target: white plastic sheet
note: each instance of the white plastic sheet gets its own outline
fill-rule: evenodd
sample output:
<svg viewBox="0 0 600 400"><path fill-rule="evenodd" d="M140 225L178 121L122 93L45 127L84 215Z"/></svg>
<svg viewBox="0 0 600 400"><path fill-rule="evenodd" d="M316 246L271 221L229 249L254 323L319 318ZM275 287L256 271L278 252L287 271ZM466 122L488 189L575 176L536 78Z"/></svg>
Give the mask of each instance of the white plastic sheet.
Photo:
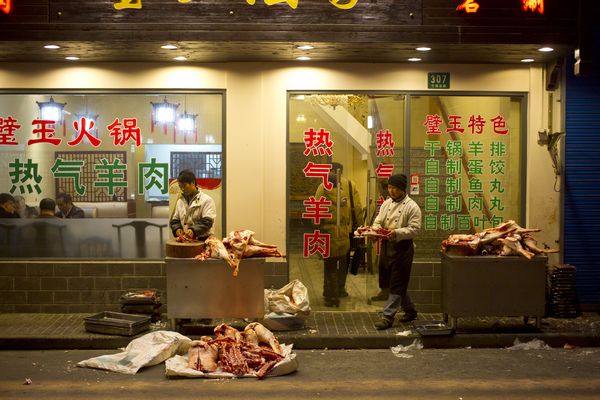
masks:
<svg viewBox="0 0 600 400"><path fill-rule="evenodd" d="M398 357L403 358L411 358L406 356L403 352L414 350L419 350L423 348L423 344L422 343L419 339L415 339L413 343L411 345L407 346L399 345L391 348L392 353Z"/></svg>
<svg viewBox="0 0 600 400"><path fill-rule="evenodd" d="M176 332L168 331L155 331L134 340L120 353L97 357L82 361L77 364L78 367L86 367L106 370L133 375L142 367L156 365L177 354L185 354L190 347L191 339Z"/></svg>
<svg viewBox="0 0 600 400"><path fill-rule="evenodd" d="M512 346L507 349L511 351L520 350L551 350L552 348L544 342L536 338L529 342L523 343L517 338Z"/></svg>

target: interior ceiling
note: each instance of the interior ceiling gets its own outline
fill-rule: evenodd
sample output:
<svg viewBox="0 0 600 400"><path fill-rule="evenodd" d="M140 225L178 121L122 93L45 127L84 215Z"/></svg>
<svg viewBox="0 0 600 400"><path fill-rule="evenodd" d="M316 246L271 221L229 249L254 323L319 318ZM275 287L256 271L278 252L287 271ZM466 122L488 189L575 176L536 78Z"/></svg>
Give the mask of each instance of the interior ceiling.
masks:
<svg viewBox="0 0 600 400"><path fill-rule="evenodd" d="M0 41L0 62L171 62L175 63L198 62L299 62L296 57L305 56L311 57L311 62L402 63L407 63L409 58L417 57L421 59L421 63L444 64L522 64L521 60L529 58L539 63L547 63L557 58L574 54L574 47L565 45L553 46L554 52L540 52L539 48L544 45L524 44L445 44L429 45L433 50L425 52L415 50L424 43L337 43L333 42L309 43L315 47L310 50L299 50L298 45L308 43L284 42L249 42L163 41L52 41ZM174 50L164 50L161 45L174 44L179 47ZM43 48L47 44L60 45L59 49L51 50ZM65 60L67 56L80 57L77 61ZM173 60L179 56L187 57L185 61Z"/></svg>

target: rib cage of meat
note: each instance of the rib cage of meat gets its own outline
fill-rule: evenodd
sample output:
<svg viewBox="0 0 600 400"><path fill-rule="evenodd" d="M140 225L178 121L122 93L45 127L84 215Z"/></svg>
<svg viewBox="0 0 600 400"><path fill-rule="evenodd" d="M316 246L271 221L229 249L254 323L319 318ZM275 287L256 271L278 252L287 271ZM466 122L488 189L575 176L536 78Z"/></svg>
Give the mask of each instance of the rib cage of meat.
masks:
<svg viewBox="0 0 600 400"><path fill-rule="evenodd" d="M260 380L280 361L284 358L281 349L277 340L268 329L258 323L254 323L247 326L244 332L240 332L236 329L225 324L220 325L214 329L215 339L203 336L200 341L193 341L188 354L188 368L199 370L203 372L217 372L216 364L223 372L229 372L235 375L253 374ZM276 345L274 349L263 346L269 344L263 340L269 340ZM214 362L214 370L210 371L207 369L212 368ZM262 334L257 335L256 330Z"/></svg>
<svg viewBox="0 0 600 400"><path fill-rule="evenodd" d="M239 271L239 265L242 258L259 257L286 257L285 254L279 252L276 246L263 243L253 238L255 232L248 230L242 231L231 231L228 237L224 238L222 241L212 236L205 240L205 249L199 254L195 258L200 261L204 261L209 258L220 258L224 260L234 269L233 276L237 278Z"/></svg>

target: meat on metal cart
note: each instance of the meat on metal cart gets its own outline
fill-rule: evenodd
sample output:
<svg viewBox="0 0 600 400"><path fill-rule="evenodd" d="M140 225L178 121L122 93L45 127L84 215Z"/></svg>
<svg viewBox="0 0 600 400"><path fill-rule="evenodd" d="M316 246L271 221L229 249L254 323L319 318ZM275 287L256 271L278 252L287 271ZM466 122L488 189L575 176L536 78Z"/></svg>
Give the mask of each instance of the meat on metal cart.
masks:
<svg viewBox="0 0 600 400"><path fill-rule="evenodd" d="M171 321L172 329L176 330L181 319L220 318L251 318L261 319L264 315L264 258L245 258L240 261L238 277L233 277L233 268L222 259L208 259L204 261L199 261L193 258L180 258L166 257L168 316Z"/></svg>
<svg viewBox="0 0 600 400"><path fill-rule="evenodd" d="M541 328L541 320L545 313L546 267L548 258L544 255L537 255L530 260L521 256L458 256L441 253L441 276L442 284L441 303L444 322L450 317L450 328L456 330L458 317L506 317L523 316L525 325L530 317L536 317L536 328Z"/></svg>

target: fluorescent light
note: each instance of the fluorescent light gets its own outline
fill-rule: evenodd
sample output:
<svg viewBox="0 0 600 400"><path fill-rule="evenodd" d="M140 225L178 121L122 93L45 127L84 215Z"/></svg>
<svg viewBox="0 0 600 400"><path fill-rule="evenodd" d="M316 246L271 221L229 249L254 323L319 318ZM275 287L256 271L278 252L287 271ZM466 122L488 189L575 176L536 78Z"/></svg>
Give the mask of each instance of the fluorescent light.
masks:
<svg viewBox="0 0 600 400"><path fill-rule="evenodd" d="M413 62L417 61L421 61L421 59L419 58L410 58L407 60Z"/></svg>
<svg viewBox="0 0 600 400"><path fill-rule="evenodd" d="M79 60L79 57L71 56L65 58L68 60Z"/></svg>
<svg viewBox="0 0 600 400"><path fill-rule="evenodd" d="M167 49L170 50L177 49L178 47L174 45L165 45L160 47L163 49Z"/></svg>
<svg viewBox="0 0 600 400"><path fill-rule="evenodd" d="M61 47L57 45L56 45L45 45L44 48L49 49L57 49Z"/></svg>
<svg viewBox="0 0 600 400"><path fill-rule="evenodd" d="M530 58L528 59L522 59L521 62L532 62L535 60Z"/></svg>
<svg viewBox="0 0 600 400"><path fill-rule="evenodd" d="M177 57L174 57L174 60L185 60L188 58L181 56Z"/></svg>
<svg viewBox="0 0 600 400"><path fill-rule="evenodd" d="M301 57L297 57L298 60L310 60L310 57L303 56Z"/></svg>
<svg viewBox="0 0 600 400"><path fill-rule="evenodd" d="M368 129L372 129L373 127L373 119L371 115L367 116L367 127Z"/></svg>
<svg viewBox="0 0 600 400"><path fill-rule="evenodd" d="M301 45L303 46L298 46L298 49L305 50L309 50L314 48L313 46L309 45Z"/></svg>
<svg viewBox="0 0 600 400"><path fill-rule="evenodd" d="M429 47L417 47L416 50L421 51L429 51L432 49Z"/></svg>
<svg viewBox="0 0 600 400"><path fill-rule="evenodd" d="M538 50L544 52L549 52L553 51L553 48L549 47L543 47Z"/></svg>

